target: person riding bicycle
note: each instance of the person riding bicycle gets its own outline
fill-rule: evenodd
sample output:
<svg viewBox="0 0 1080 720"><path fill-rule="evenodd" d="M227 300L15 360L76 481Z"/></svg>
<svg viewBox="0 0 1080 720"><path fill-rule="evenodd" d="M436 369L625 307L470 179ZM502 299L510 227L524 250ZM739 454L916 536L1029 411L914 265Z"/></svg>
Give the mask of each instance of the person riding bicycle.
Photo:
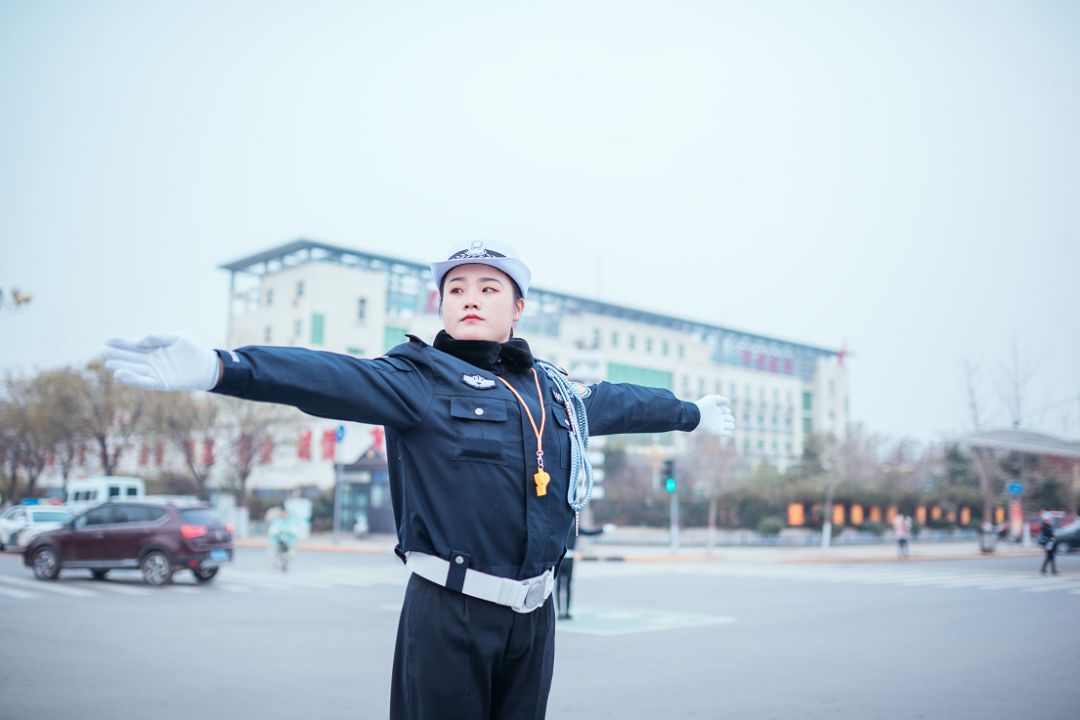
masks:
<svg viewBox="0 0 1080 720"><path fill-rule="evenodd" d="M268 542L268 547L275 562L282 570L286 569L288 559L297 541L298 536L286 510L273 508L269 515L269 521L267 530Z"/></svg>

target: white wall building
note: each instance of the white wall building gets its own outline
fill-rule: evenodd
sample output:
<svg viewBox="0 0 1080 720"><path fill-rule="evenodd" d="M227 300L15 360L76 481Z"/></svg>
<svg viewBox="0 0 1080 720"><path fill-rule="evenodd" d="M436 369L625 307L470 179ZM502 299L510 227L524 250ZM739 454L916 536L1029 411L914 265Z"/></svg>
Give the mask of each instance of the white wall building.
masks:
<svg viewBox="0 0 1080 720"><path fill-rule="evenodd" d="M682 398L692 400L713 392L731 398L737 428L729 441L748 467L767 461L782 471L801 458L805 442L812 432L844 437L848 424L848 387L844 353L533 287L517 334L527 338L536 355L561 366L582 381L632 382L669 389ZM305 240L298 240L221 266L230 273L227 348L263 344L305 347L367 357L377 356L414 334L430 342L439 329L438 294L426 264ZM333 487L335 462L352 462L372 445L374 428L312 417L296 411L296 426L291 441L276 444L269 463L258 466L248 482L251 489L286 489L306 485ZM122 457L119 473L146 476L165 470L184 473L181 454L173 448L156 449L157 441L137 439ZM86 462L75 469L74 478L100 473L94 452L86 452ZM43 486L61 484L55 467L40 478ZM221 484L224 467L219 461L210 476L210 484ZM658 437L663 444L681 442L681 433ZM344 426L343 440L331 441L340 426ZM592 449L599 451L604 444L597 438Z"/></svg>
<svg viewBox="0 0 1080 720"><path fill-rule="evenodd" d="M732 399L737 429L730 442L749 465L767 461L783 470L799 459L811 431L844 437L848 423L848 390L842 352L550 291L533 286L517 333L529 340L535 354L564 367L585 381L633 382L667 388L686 400L717 392ZM440 328L437 293L427 264L306 240L298 240L222 266L231 273L228 344L233 347L249 344L295 345L369 357L405 341L406 332L430 341ZM327 423L313 418L307 421L319 438ZM369 432L358 428L347 431L351 437L370 438Z"/></svg>

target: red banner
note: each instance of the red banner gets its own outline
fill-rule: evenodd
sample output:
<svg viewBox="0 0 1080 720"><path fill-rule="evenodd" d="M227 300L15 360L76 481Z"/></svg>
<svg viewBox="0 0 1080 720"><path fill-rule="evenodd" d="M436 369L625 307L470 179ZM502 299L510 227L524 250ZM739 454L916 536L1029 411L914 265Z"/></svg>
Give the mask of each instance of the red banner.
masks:
<svg viewBox="0 0 1080 720"><path fill-rule="evenodd" d="M274 441L272 437L267 437L262 440L259 449L259 463L265 465L271 464L273 460L274 445Z"/></svg>
<svg viewBox="0 0 1080 720"><path fill-rule="evenodd" d="M327 429L323 431L321 441L321 452L323 460L335 460L336 448L336 431L333 429Z"/></svg>
<svg viewBox="0 0 1080 720"><path fill-rule="evenodd" d="M298 457L302 460L311 460L311 451L312 435L311 431L307 429L302 429L299 435L298 444Z"/></svg>

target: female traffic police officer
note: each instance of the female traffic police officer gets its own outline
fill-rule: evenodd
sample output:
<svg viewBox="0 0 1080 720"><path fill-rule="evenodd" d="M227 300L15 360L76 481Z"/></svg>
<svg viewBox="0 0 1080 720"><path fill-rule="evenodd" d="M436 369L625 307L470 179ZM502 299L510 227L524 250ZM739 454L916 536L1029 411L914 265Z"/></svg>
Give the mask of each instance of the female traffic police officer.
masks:
<svg viewBox="0 0 1080 720"><path fill-rule="evenodd" d="M118 381L154 390L206 390L252 400L289 404L315 416L386 426L391 494L399 540L396 551L411 571L399 622L391 691L391 718L543 718L553 671L555 618L551 595L554 575L592 484L586 449L589 435L700 430L729 435L734 423L725 398L709 395L695 403L682 401L666 390L606 382L587 387L570 383L558 369L534 358L527 343L511 332L523 312L531 278L530 270L507 245L477 240L432 265L444 327L430 346L415 336L375 360L297 348L247 347L231 351L211 351L180 335L152 335L138 341L110 340L103 355Z"/></svg>

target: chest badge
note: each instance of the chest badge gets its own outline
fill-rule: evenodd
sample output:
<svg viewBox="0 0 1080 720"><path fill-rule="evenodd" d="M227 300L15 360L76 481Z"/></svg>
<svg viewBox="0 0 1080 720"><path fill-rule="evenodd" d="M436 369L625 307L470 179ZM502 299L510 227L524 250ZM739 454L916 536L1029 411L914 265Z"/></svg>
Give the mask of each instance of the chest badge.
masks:
<svg viewBox="0 0 1080 720"><path fill-rule="evenodd" d="M469 386L475 389L482 390L490 389L496 386L495 380L487 378L478 374L469 375L468 373L462 376L462 381Z"/></svg>

